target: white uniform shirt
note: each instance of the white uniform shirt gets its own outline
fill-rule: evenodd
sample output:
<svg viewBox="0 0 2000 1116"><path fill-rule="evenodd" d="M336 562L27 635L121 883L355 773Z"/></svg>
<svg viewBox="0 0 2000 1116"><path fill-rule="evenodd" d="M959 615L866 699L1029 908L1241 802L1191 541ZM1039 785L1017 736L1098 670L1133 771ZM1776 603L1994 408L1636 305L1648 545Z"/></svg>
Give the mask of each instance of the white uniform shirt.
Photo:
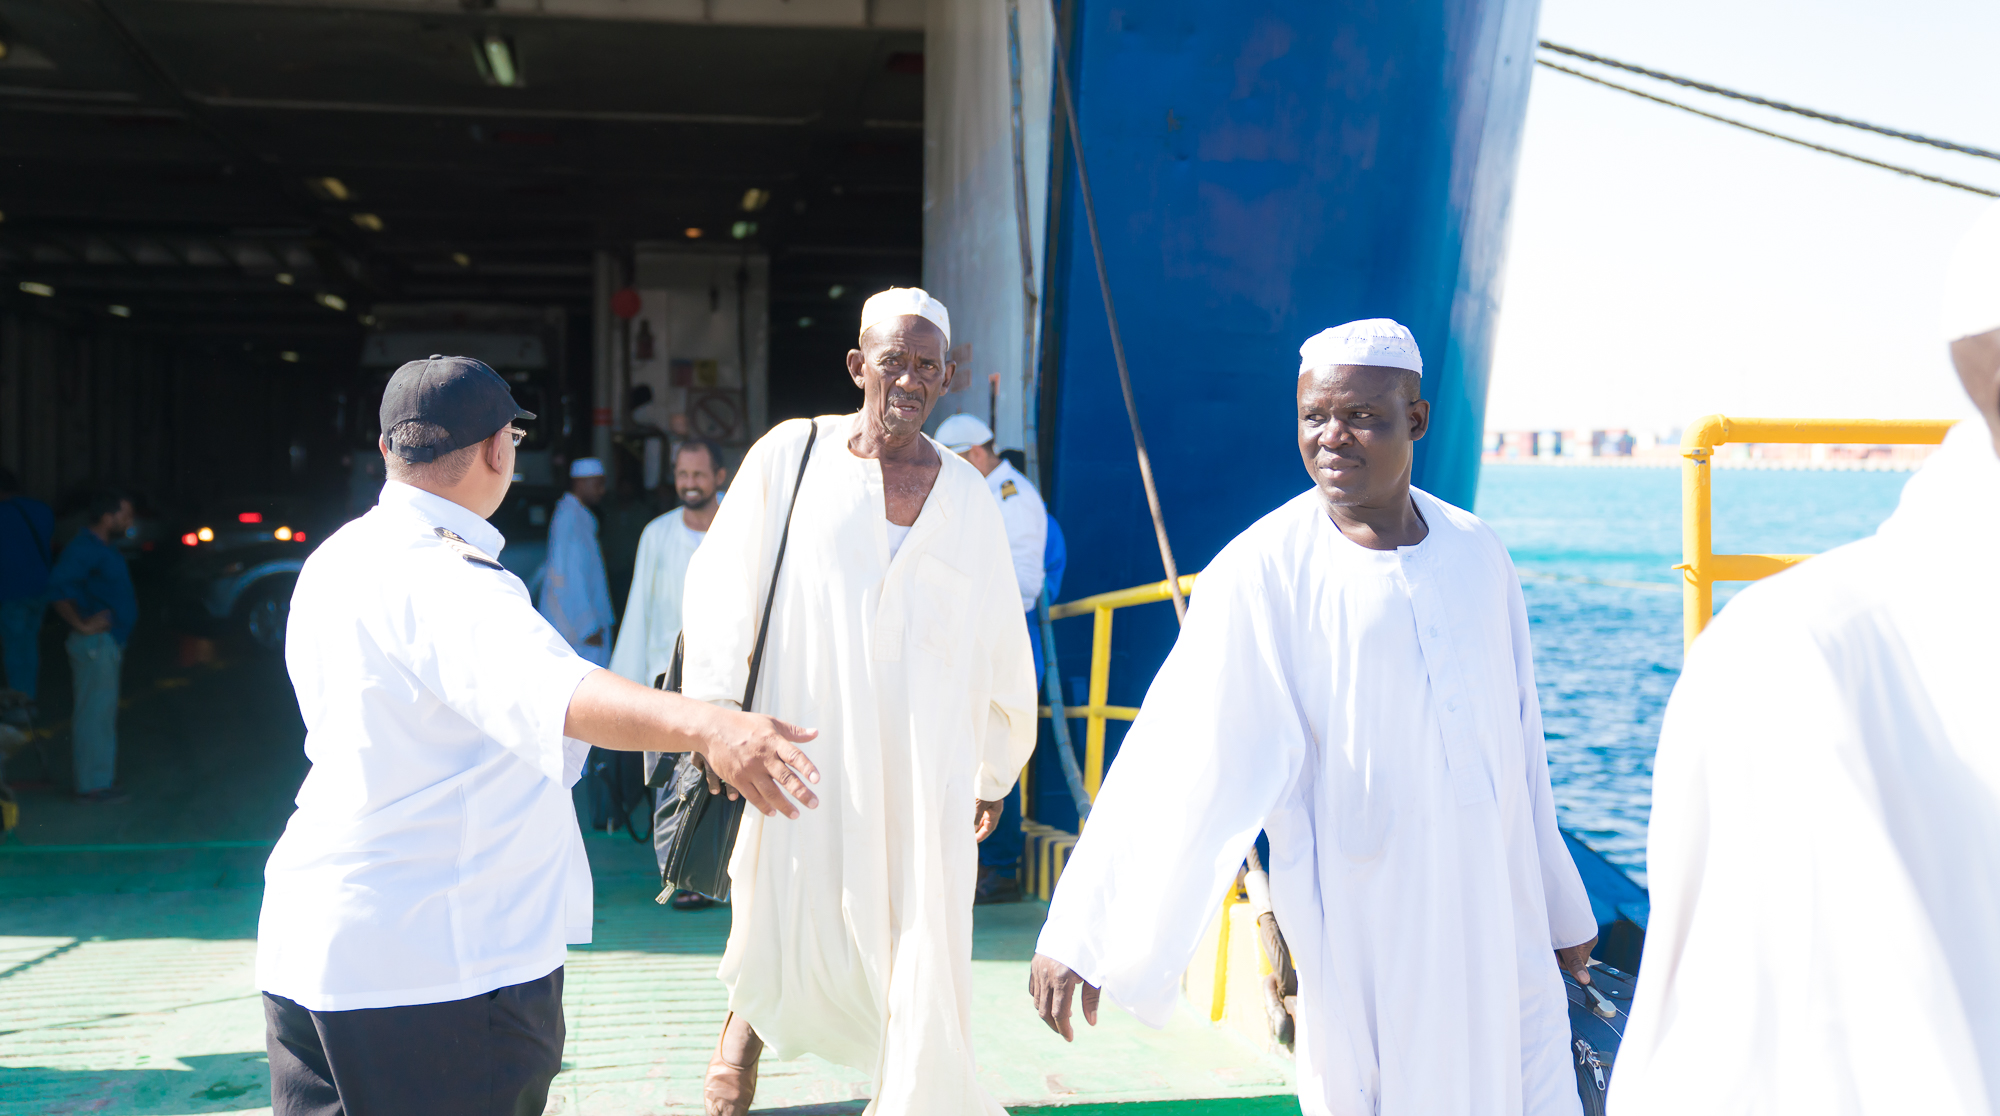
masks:
<svg viewBox="0 0 2000 1116"><path fill-rule="evenodd" d="M1036 488L1004 458L985 479L988 487L999 503L1008 538L1012 562L1019 588L1024 612L1035 608L1044 583L1044 554L1047 536L1047 514L1044 502Z"/></svg>
<svg viewBox="0 0 2000 1116"><path fill-rule="evenodd" d="M307 732L305 751L312 764L286 828L269 861L258 936L257 987L315 1010L341 1010L447 1002L542 977L564 963L567 944L590 941L592 883L568 787L579 777L588 746L562 735L570 697L591 666L534 610L523 582L490 560L505 540L470 509L391 480L372 511L335 532L304 564L293 598L285 654Z"/></svg>

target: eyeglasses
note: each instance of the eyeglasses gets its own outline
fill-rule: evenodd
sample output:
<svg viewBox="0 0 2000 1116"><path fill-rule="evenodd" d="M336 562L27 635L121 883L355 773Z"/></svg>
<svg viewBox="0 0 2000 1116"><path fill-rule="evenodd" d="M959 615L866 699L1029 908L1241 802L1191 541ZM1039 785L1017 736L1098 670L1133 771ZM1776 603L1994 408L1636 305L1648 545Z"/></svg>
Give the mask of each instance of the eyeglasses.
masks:
<svg viewBox="0 0 2000 1116"><path fill-rule="evenodd" d="M527 432L511 426L505 429L510 436L513 447L519 447L525 437Z"/></svg>

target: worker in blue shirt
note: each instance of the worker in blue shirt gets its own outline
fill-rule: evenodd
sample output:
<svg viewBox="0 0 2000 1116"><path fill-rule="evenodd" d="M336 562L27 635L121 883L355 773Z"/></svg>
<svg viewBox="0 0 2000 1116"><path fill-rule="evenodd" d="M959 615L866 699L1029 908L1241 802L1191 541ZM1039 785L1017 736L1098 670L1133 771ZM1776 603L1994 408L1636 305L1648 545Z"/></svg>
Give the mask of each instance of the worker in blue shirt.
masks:
<svg viewBox="0 0 2000 1116"><path fill-rule="evenodd" d="M123 652L137 618L136 597L125 560L110 542L131 529L135 513L131 500L117 491L93 494L84 510L84 525L62 551L49 577L48 594L55 612L74 629L65 642L73 673L74 703L72 730L76 798L83 803L109 803L130 797L113 786L116 751L116 724Z"/></svg>
<svg viewBox="0 0 2000 1116"><path fill-rule="evenodd" d="M6 686L27 696L31 706L37 692L39 667L39 633L46 606L44 593L52 561L53 517L48 505L24 495L14 473L0 469L0 657L4 665Z"/></svg>

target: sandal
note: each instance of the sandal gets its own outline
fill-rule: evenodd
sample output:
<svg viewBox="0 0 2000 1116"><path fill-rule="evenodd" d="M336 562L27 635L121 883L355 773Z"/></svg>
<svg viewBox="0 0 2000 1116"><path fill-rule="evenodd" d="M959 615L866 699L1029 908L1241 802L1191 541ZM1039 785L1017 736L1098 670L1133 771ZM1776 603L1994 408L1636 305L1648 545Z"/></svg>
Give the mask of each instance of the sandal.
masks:
<svg viewBox="0 0 2000 1116"><path fill-rule="evenodd" d="M707 1116L747 1116L754 1098L757 1081L758 1060L763 1048L763 1041L749 1027L750 1041L745 1066L725 1061L722 1051L734 1019L732 1011L727 1017L705 1077L703 1097Z"/></svg>
<svg viewBox="0 0 2000 1116"><path fill-rule="evenodd" d="M673 896L669 902L671 908L678 911L695 911L702 910L715 905L714 900L695 892L687 890L679 890Z"/></svg>

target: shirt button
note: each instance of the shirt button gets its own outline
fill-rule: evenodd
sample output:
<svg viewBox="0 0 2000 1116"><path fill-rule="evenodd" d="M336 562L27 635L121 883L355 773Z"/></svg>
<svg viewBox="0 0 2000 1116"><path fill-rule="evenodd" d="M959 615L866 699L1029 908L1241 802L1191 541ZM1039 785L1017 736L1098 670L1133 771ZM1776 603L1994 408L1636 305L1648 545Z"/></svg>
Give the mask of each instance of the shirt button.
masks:
<svg viewBox="0 0 2000 1116"><path fill-rule="evenodd" d="M1439 637L1439 630L1437 626L1433 625L1428 628L1428 635L1433 638Z"/></svg>
<svg viewBox="0 0 2000 1116"><path fill-rule="evenodd" d="M1458 707L1458 703L1454 700L1446 702L1444 707L1447 712L1455 712Z"/></svg>

